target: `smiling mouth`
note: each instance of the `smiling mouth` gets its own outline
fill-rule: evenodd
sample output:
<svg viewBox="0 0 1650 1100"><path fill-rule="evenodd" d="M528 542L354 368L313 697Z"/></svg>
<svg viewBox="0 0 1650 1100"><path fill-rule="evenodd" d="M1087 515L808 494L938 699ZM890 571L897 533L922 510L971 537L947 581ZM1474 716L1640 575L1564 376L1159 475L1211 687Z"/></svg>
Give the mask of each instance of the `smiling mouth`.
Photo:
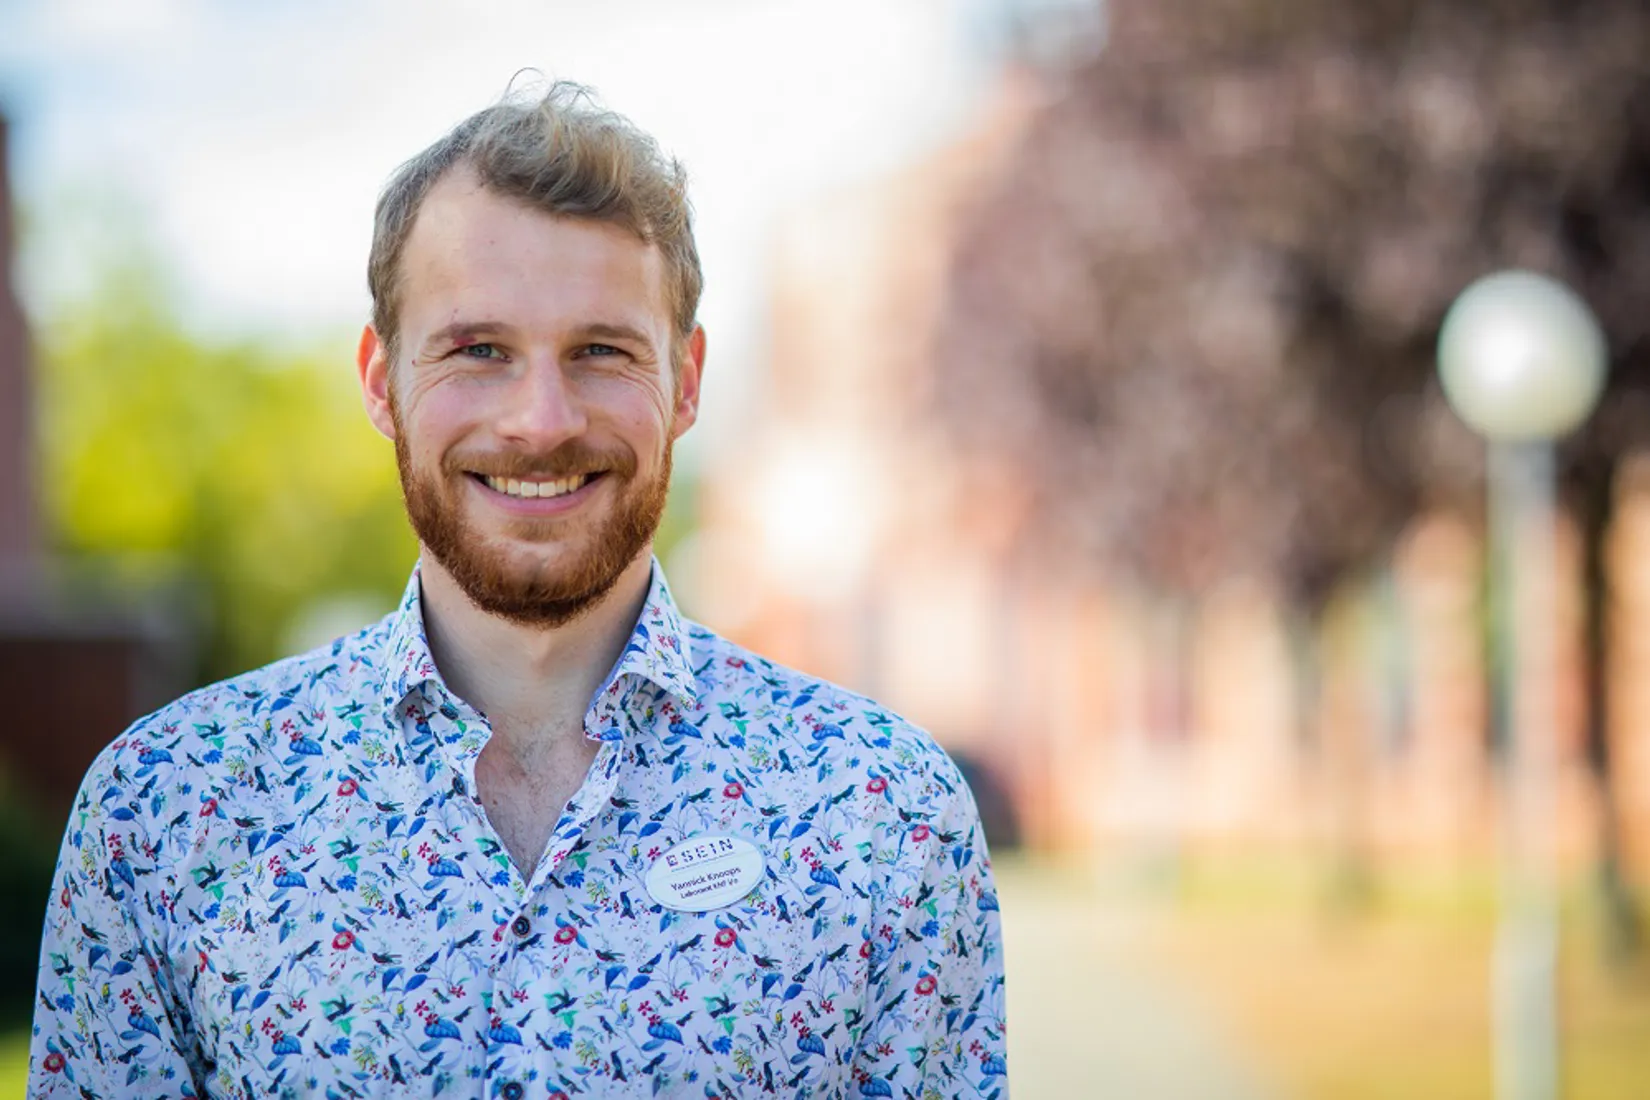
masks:
<svg viewBox="0 0 1650 1100"><path fill-rule="evenodd" d="M585 473L562 479L541 481L522 480L477 474L471 475L498 493L521 499L540 499L560 497L576 491L601 475L597 473Z"/></svg>

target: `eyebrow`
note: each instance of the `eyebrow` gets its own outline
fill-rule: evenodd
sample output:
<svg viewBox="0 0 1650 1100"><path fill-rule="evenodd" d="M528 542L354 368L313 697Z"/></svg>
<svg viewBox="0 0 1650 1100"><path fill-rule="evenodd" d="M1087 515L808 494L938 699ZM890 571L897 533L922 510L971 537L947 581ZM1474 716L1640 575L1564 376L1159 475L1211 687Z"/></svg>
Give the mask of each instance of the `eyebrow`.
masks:
<svg viewBox="0 0 1650 1100"><path fill-rule="evenodd" d="M485 320L454 322L431 333L423 345L426 349L451 345L460 346L475 342L478 336L497 335L507 330L509 326L500 321Z"/></svg>
<svg viewBox="0 0 1650 1100"><path fill-rule="evenodd" d="M456 321L431 333L424 343L425 348L460 346L477 341L478 337L495 336L511 331L511 326L500 320ZM652 350L654 341L646 332L629 324L609 322L594 322L581 326L576 330L582 338L623 340L638 343Z"/></svg>
<svg viewBox="0 0 1650 1100"><path fill-rule="evenodd" d="M581 327L578 331L583 337L625 340L641 344L651 350L653 346L653 340L647 333L630 325L621 323L596 322Z"/></svg>

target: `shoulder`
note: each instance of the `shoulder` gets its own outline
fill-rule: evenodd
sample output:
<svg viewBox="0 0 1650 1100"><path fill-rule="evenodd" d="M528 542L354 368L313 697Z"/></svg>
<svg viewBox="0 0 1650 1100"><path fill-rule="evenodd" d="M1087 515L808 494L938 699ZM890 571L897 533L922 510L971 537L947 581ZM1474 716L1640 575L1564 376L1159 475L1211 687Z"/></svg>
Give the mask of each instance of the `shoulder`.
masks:
<svg viewBox="0 0 1650 1100"><path fill-rule="evenodd" d="M699 689L701 709L740 719L748 729L796 755L796 763L808 762L815 773L852 773L905 813L925 815L959 807L972 814L974 801L956 764L929 732L874 700L842 686L777 663L693 623L687 627Z"/></svg>
<svg viewBox="0 0 1650 1100"><path fill-rule="evenodd" d="M372 706L363 689L381 682L363 663L374 659L377 623L327 645L197 689L136 720L92 760L74 807L78 822L105 816L148 831L181 825L180 818L238 781L281 737L283 723L313 719L318 711L358 704Z"/></svg>
<svg viewBox="0 0 1650 1100"><path fill-rule="evenodd" d="M106 751L142 754L144 747L169 753L172 746L212 749L216 739L249 724L261 726L277 720L290 708L330 704L342 699L359 699L367 689L376 689L382 681L376 669L378 623L323 646L196 689L134 722Z"/></svg>

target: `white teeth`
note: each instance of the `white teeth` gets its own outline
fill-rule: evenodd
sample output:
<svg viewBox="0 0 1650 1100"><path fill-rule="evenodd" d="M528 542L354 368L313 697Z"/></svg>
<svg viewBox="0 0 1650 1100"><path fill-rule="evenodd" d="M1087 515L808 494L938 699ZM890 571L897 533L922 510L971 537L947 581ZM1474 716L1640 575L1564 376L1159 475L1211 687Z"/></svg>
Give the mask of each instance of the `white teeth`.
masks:
<svg viewBox="0 0 1650 1100"><path fill-rule="evenodd" d="M497 491L508 495L525 498L548 498L567 494L582 486L588 478L582 475L572 478L542 482L523 481L487 476L484 479L487 485Z"/></svg>

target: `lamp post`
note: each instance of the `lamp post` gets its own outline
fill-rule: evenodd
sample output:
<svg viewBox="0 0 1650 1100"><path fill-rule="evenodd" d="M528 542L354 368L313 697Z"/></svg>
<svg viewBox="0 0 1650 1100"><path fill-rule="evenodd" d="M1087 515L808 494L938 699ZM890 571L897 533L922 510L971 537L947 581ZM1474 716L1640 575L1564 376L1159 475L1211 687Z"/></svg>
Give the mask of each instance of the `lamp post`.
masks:
<svg viewBox="0 0 1650 1100"><path fill-rule="evenodd" d="M1607 351L1598 324L1581 299L1561 284L1531 272L1504 271L1479 279L1459 295L1444 319L1437 351L1444 393L1459 416L1489 442L1488 478L1494 645L1501 660L1498 688L1508 736L1503 753L1504 797L1501 835L1500 918L1495 949L1492 987L1496 1094L1502 1100L1551 1100L1558 1091L1558 1051L1555 988L1558 935L1554 839L1555 691L1554 647L1555 497L1552 441L1576 429L1593 410L1603 386Z"/></svg>

